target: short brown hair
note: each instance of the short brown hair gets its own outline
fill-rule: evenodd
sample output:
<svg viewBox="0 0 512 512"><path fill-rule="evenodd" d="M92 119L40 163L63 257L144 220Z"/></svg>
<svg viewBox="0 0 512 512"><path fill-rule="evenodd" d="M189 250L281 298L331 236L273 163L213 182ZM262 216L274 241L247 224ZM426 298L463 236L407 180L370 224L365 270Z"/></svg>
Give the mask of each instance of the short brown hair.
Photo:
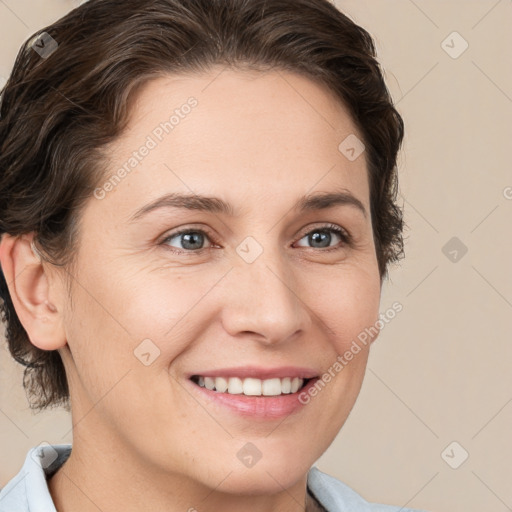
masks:
<svg viewBox="0 0 512 512"><path fill-rule="evenodd" d="M21 48L0 99L0 232L15 236L35 231L37 248L47 262L70 269L75 260L81 212L105 174L101 149L120 135L127 123L131 100L142 85L152 78L180 72L205 72L217 63L239 69L294 71L330 88L347 108L363 138L369 176L371 215L381 283L387 272L388 264L403 257L402 212L395 202L398 186L396 159L403 137L403 120L394 107L377 60L374 42L369 34L326 0L90 0L54 23L36 32ZM4 276L0 274L3 319L6 325L6 336L12 356L25 367L24 384L32 409L40 409L57 405L69 406L69 393L64 367L58 351L43 351L32 345L15 311ZM49 49L52 37L58 45L51 54L42 56L33 48L34 37Z"/></svg>

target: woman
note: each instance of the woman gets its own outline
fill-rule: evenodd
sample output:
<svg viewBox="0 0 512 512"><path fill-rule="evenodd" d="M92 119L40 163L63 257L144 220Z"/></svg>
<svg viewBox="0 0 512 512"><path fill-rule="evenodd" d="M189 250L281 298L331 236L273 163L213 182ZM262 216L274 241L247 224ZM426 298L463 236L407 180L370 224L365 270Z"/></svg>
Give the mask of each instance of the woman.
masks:
<svg viewBox="0 0 512 512"><path fill-rule="evenodd" d="M42 510L75 511L202 511L405 510L399 507L371 505L343 483L311 466L333 441L350 413L361 387L370 345L377 336L380 293L388 266L403 253L401 210L396 205L396 158L403 136L403 121L394 108L377 63L372 38L326 0L91 0L43 30L23 46L2 96L0 128L2 297L7 340L13 357L26 366L25 384L34 409L62 405L71 409L74 447L41 445L28 453L23 469L0 493L0 511ZM343 365L339 359L356 343L359 350ZM360 332L373 333L363 344Z"/></svg>

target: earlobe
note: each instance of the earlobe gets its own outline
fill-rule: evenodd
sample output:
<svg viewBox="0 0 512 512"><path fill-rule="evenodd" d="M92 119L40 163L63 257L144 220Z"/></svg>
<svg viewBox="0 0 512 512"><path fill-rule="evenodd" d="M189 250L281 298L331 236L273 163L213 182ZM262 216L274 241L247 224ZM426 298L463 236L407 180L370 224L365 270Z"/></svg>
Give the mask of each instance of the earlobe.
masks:
<svg viewBox="0 0 512 512"><path fill-rule="evenodd" d="M32 244L33 238L33 233L14 237L4 232L0 244L0 261L3 273L8 286L10 296L19 319L26 331L32 344L43 350L55 350L66 345L66 339L62 321L62 314L52 302L49 296L50 289L47 275L40 258Z"/></svg>

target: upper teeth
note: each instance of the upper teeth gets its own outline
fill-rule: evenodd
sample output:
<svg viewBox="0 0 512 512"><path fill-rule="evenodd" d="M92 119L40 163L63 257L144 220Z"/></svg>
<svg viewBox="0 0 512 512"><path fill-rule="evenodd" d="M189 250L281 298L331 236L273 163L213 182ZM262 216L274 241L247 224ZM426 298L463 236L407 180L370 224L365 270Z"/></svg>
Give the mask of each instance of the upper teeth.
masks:
<svg viewBox="0 0 512 512"><path fill-rule="evenodd" d="M236 377L225 378L223 377L206 377L198 376L198 385L202 387L220 392L226 392L230 394L241 394L255 396L274 396L283 394L296 393L302 386L305 380L297 377L292 378L288 377L282 379L278 378L274 378L263 380L255 378L247 378L243 379Z"/></svg>

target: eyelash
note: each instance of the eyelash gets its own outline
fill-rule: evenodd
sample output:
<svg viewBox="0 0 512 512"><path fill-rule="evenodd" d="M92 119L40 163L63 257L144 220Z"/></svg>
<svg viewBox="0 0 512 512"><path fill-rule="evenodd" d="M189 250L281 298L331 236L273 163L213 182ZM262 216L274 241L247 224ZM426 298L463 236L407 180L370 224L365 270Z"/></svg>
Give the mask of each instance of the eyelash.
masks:
<svg viewBox="0 0 512 512"><path fill-rule="evenodd" d="M342 240L341 245L328 248L324 248L316 249L322 252L330 252L343 249L344 247L352 245L352 237L347 231L334 224L329 224L327 225L315 228L305 233L298 241L315 232L325 232L331 231L337 234ZM195 229L188 228L172 233L163 240L160 245L166 245L167 249L176 254L182 254L187 253L191 255L199 255L210 248L206 248L195 250L181 250L165 244L170 240L183 234L198 233L205 235L212 243L217 244L217 240L211 234L204 230L199 228Z"/></svg>

